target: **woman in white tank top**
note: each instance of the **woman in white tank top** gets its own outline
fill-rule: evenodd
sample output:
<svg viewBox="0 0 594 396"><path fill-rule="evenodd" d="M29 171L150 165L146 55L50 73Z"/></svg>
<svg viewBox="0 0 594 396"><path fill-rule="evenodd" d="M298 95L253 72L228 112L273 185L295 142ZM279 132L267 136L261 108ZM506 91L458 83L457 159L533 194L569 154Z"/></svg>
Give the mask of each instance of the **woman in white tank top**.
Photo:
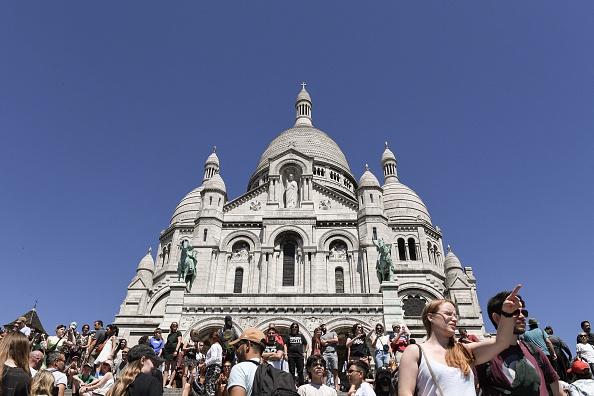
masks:
<svg viewBox="0 0 594 396"><path fill-rule="evenodd" d="M513 339L513 333L515 322L514 314L522 308L520 300L517 294L521 286L519 284L509 295L503 305L503 313L497 332L497 338L464 345L457 342L455 338L455 332L458 321L455 304L450 300L435 300L427 303L422 314L423 323L427 333L427 341L421 345L412 345L407 347L401 359L399 371L399 396L413 396L416 387L420 396L476 396L472 366L487 362L509 346Z"/></svg>

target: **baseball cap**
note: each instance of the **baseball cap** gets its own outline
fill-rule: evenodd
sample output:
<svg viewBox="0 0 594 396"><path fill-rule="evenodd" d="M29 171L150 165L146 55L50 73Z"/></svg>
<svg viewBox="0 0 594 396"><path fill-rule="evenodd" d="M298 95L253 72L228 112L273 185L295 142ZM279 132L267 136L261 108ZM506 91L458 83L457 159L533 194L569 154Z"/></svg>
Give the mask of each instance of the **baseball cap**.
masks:
<svg viewBox="0 0 594 396"><path fill-rule="evenodd" d="M150 345L146 344L140 344L135 346L130 349L127 356L129 364L144 357L150 358L157 367L165 361L154 353L154 349Z"/></svg>
<svg viewBox="0 0 594 396"><path fill-rule="evenodd" d="M26 319L23 315L22 317L19 317L16 322L17 323L25 323L26 325Z"/></svg>
<svg viewBox="0 0 594 396"><path fill-rule="evenodd" d="M248 340L259 344L264 347L266 346L266 337L262 331L258 329L254 328L249 328L240 334L239 338L229 343L231 346L243 340Z"/></svg>
<svg viewBox="0 0 594 396"><path fill-rule="evenodd" d="M572 373L572 372L576 374L581 375L585 374L589 372L590 368L588 364L582 361L578 360L577 359L567 371L568 373Z"/></svg>

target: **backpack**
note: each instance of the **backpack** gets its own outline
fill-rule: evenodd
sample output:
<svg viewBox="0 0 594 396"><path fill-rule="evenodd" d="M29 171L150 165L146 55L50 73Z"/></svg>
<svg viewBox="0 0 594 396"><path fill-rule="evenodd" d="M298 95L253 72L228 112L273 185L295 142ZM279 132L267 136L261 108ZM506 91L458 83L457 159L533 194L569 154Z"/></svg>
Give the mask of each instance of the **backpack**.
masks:
<svg viewBox="0 0 594 396"><path fill-rule="evenodd" d="M254 378L252 389L252 395L265 396L299 396L295 389L295 383L293 377L287 372L279 370L268 364L260 364L252 360L248 360L258 366Z"/></svg>
<svg viewBox="0 0 594 396"><path fill-rule="evenodd" d="M234 358L235 353L235 349L234 345L228 344L233 341L237 338L236 332L233 330L228 331L224 328L220 330L220 340L224 357L226 360L230 360Z"/></svg>

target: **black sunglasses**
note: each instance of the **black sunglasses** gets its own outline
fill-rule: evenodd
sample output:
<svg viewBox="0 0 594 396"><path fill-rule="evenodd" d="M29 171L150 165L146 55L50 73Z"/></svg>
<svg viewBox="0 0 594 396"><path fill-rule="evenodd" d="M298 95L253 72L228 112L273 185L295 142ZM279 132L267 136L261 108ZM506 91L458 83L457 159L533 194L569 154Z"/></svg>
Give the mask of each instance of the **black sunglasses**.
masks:
<svg viewBox="0 0 594 396"><path fill-rule="evenodd" d="M529 314L527 310L523 309L517 309L511 314L516 317L520 315L520 312L524 317L528 317Z"/></svg>

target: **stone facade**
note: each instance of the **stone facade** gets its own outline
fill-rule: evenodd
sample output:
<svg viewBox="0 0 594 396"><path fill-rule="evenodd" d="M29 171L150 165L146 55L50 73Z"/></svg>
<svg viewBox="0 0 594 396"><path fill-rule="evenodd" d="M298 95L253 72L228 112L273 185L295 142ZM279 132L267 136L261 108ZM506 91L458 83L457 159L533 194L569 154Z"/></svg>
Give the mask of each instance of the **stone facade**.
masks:
<svg viewBox="0 0 594 396"><path fill-rule="evenodd" d="M150 334L156 326L167 330L172 321L177 321L186 340L192 327L199 329L203 335L222 326L224 315L231 314L238 333L251 326L266 329L271 321L280 329L288 329L290 323L297 322L307 339L311 340L314 328L322 322L342 336L358 321L370 328L381 322L390 329L393 323L405 323L416 339L424 336L420 313L426 301L447 297L456 302L461 324L481 338L485 331L476 292L476 281L470 267L463 268L453 252L444 253L440 228L433 225L428 210L418 195L399 181L396 158L386 144L381 160L384 176L382 186L367 167L360 179L356 180L342 151L332 138L312 125L310 97L304 86L297 98L295 125L275 138L263 153L243 195L229 201L215 149L206 161L202 184L191 191L174 210L170 225L160 234L158 250L154 261L151 251L141 260L115 322L121 329L120 335L134 343L141 335ZM178 247L183 240L189 240L197 255L196 279L190 291L178 280L177 269L181 251ZM377 248L373 243L381 239L390 246L394 269L391 281L380 282L376 273Z"/></svg>

